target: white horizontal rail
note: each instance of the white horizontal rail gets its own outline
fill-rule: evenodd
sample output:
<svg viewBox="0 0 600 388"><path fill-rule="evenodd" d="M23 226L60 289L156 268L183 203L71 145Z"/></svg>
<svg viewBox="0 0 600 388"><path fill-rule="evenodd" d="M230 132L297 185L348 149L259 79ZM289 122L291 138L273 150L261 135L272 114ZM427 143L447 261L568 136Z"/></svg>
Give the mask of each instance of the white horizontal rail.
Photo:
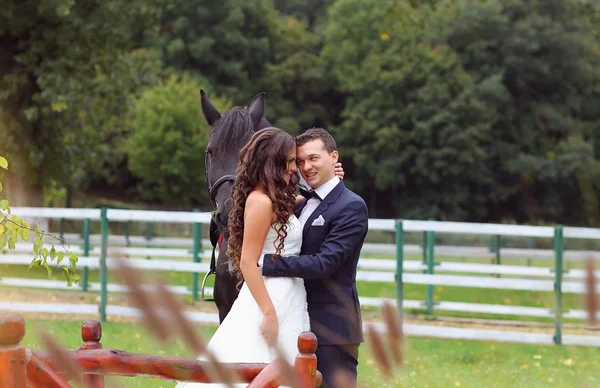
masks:
<svg viewBox="0 0 600 388"><path fill-rule="evenodd" d="M505 315L540 317L553 318L554 314L553 310L546 308L519 306L459 302L445 301L436 301L435 310L479 313ZM382 307L384 303L388 303L397 308L397 303L395 299L389 298L359 297L361 306L376 307ZM583 320L588 318L588 313L583 310L571 310L563 312L563 317L569 319L576 319ZM425 308L425 301L411 300L403 300L403 309L421 309ZM597 312L597 319L600 319L600 312Z"/></svg>
<svg viewBox="0 0 600 388"><path fill-rule="evenodd" d="M396 231L396 220L392 219L369 219L368 222L368 229L371 230L389 231L394 232Z"/></svg>
<svg viewBox="0 0 600 388"><path fill-rule="evenodd" d="M442 233L471 234L520 236L543 237L553 238L554 234L554 227L549 227L518 225L491 224L477 223L455 222L429 221L403 220L403 229L408 232L417 232L430 231Z"/></svg>
<svg viewBox="0 0 600 388"><path fill-rule="evenodd" d="M436 272L449 272L495 274L521 276L554 277L552 268L485 264L444 262L434 268ZM127 263L135 268L149 270L155 270L206 273L210 267L208 262L198 263L183 261L152 259L154 260L127 258ZM396 271L396 261L387 259L359 259L358 268L372 270L381 270ZM366 272L358 271L358 280L365 281L374 281L395 282L395 273ZM32 255L7 254L9 255L0 255L0 264L23 265L29 265L32 260ZM99 269L99 257L79 257L78 268L86 267L93 269ZM423 271L427 269L427 265L415 260L404 261L404 271ZM583 279L587 276L584 270L573 269L563 274L563 278L572 279ZM107 261L107 268L115 268L114 259L109 257ZM48 263L54 267L67 265L68 261L64 260L59 266L54 260ZM595 277L600 279L600 271L595 271ZM149 253L145 251L141 255ZM209 256L208 252L205 256Z"/></svg>
<svg viewBox="0 0 600 388"><path fill-rule="evenodd" d="M0 286L22 287L46 289L60 289L65 290L80 291L79 285L75 285L68 287L65 281L30 279L18 278L0 277ZM192 293L189 287L183 286L167 286L167 288L176 294L183 295L191 295ZM107 286L107 291L110 292L124 293L128 292L128 287L118 284L109 283ZM92 291L100 291L101 287L101 283L88 283L88 289ZM205 287L205 296L213 297L213 287ZM151 289L152 285L145 285L141 288Z"/></svg>
<svg viewBox="0 0 600 388"><path fill-rule="evenodd" d="M495 253L490 251L488 247L457 246L441 245L435 244L434 253L436 257L456 257L490 259L495 257ZM535 259L554 260L554 251L550 249L510 248L501 248L501 259ZM144 236L129 236L130 245L162 246L193 247L193 239L189 238L163 237L154 237L148 241ZM396 254L396 244L370 243L364 243L361 252L372 254ZM565 250L563 254L564 260L581 260L590 257L596 260L600 260L600 251L578 250ZM404 255L422 255L423 249L419 244L404 244ZM65 234L64 238L70 244L74 245L83 243L82 237L78 234ZM108 244L126 244L126 239L124 235L109 235ZM101 239L100 234L90 235L90 244L99 246ZM202 246L204 250L212 249L209 239L202 239Z"/></svg>
<svg viewBox="0 0 600 388"><path fill-rule="evenodd" d="M403 324L403 333L408 336L426 337L447 338L469 340L482 340L506 342L519 343L546 344L553 344L553 335L549 334L481 329L446 327L442 326ZM562 335L562 343L565 345L574 345L600 347L600 336ZM381 323L375 323L369 322L362 326L371 325L378 331L384 334L387 330L385 324Z"/></svg>
<svg viewBox="0 0 600 388"><path fill-rule="evenodd" d="M600 229L596 228L571 227L570 227L563 227L563 237L566 238L589 239L600 239Z"/></svg>
<svg viewBox="0 0 600 388"><path fill-rule="evenodd" d="M121 255L129 257L130 256L142 256L153 257L158 259L163 258L174 258L191 259L193 256L191 250L183 249L155 248L118 247L108 247L107 253L114 256ZM22 254L32 254L33 248L33 244L25 243L21 243L13 250L3 255ZM82 248L78 246L70 246L68 249L80 257L84 252ZM203 250L199 252L198 258L210 258L212 254L212 250ZM101 252L100 247L94 247L89 249L88 254L91 256L99 256ZM57 246L57 251L64 251L61 246Z"/></svg>
<svg viewBox="0 0 600 388"><path fill-rule="evenodd" d="M409 220L403 220L403 229L407 232L418 232L431 231L440 233L522 236L554 238L554 227L547 226L514 225L500 224L438 221ZM107 216L110 221L122 221L185 223L210 223L210 212L163 211L141 210L107 209ZM100 220L100 209L78 208L47 208L25 207L13 207L12 212L22 217L46 218L59 219L88 219L96 221ZM562 235L566 238L600 239L600 228L564 227ZM396 228L396 219L369 219L369 229L394 232Z"/></svg>
<svg viewBox="0 0 600 388"><path fill-rule="evenodd" d="M22 218L34 218L57 219L81 220L88 219L95 221L99 221L101 218L101 209L69 208L48 208L26 207L11 207L11 214L17 215Z"/></svg>
<svg viewBox="0 0 600 388"><path fill-rule="evenodd" d="M524 290L537 291L553 291L554 285L553 280L538 280L511 278L503 279L474 276L403 273L403 283L416 284L426 284L465 287ZM127 263L136 269L207 273L209 269L209 262L199 263L170 260L151 260L127 258ZM470 272L491 273L495 270L499 273L528 276L552 276L550 270L545 268L508 266L504 268L500 266L477 264L445 263L447 269L452 269L457 272ZM383 282L392 283L396 281L396 272L366 271L357 271L357 281ZM31 261L31 257L26 255L0 255L0 264L19 264L28 265ZM586 293L582 282L562 282L563 292L572 293ZM91 257L81 257L78 263L79 267L99 268L99 258ZM119 268L114 258L107 258L107 268L112 269ZM574 270L572 274L577 278L582 279L586 272ZM418 262L412 261L410 266L417 270L425 268ZM373 259L380 265L383 260ZM56 262L52 261L49 265L56 266ZM370 259L362 259L362 263ZM526 273L517 273L521 271Z"/></svg>
<svg viewBox="0 0 600 388"><path fill-rule="evenodd" d="M99 306L90 304L75 304L53 303L17 302L19 301L0 301L0 311L7 311L28 313L31 312L57 314L75 314L73 313L94 315L99 313Z"/></svg>
<svg viewBox="0 0 600 388"><path fill-rule="evenodd" d="M124 222L128 221L147 222L189 223L210 223L211 217L211 213L207 212L200 213L200 212L163 211L130 210L113 209L107 209L107 217L109 221L115 221Z"/></svg>
<svg viewBox="0 0 600 388"><path fill-rule="evenodd" d="M193 238L169 237L153 237L149 240L144 236L138 236L132 235L127 238L125 235L120 235L110 234L107 241L109 245L118 244L127 244L128 241L131 245L154 246L188 247L191 249L193 245ZM63 236L67 243L75 245L78 244L83 244L83 239L79 233L65 233ZM101 242L101 234L92 234L88 236L91 245L99 245ZM201 242L204 249L212 248L209 239L202 239Z"/></svg>

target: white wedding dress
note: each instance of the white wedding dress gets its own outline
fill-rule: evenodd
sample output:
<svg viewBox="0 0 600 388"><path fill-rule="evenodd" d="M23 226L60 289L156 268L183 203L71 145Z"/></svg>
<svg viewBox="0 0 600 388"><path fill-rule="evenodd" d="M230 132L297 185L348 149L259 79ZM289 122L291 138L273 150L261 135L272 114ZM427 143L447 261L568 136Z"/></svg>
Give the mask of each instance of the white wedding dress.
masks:
<svg viewBox="0 0 600 388"><path fill-rule="evenodd" d="M270 363L275 357L260 333L263 315L245 282L230 311L209 342L208 348L215 356L218 361L229 363L235 362ZM263 277L266 287L275 308L279 324L279 334L278 338L279 346L289 363L293 365L298 352L297 339L301 332L310 330L306 292L303 279L286 277ZM287 236L284 242L284 249L281 255L299 255L302 243L302 231L300 222L293 214L288 222ZM272 254L276 253L275 243L278 236L276 231L272 226L268 232L263 247L262 254ZM220 387L222 384L180 383L175 388L193 388ZM247 383L238 385L246 387ZM205 360L205 356L198 359Z"/></svg>

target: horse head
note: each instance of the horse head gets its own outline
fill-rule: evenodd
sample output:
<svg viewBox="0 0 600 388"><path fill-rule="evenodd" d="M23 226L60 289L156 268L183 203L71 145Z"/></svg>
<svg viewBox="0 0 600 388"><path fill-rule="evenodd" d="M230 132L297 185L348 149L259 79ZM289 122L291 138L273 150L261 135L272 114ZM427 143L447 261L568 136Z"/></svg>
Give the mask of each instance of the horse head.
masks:
<svg viewBox="0 0 600 388"><path fill-rule="evenodd" d="M221 234L228 238L228 230L227 226L229 214L232 208L232 189L239 161L239 152L249 141L253 134L259 130L271 126L265 116L266 111L264 93L258 94L248 107L234 107L222 114L213 105L203 90L200 90L202 112L207 123L210 127L208 143L205 152L205 183L213 205L216 209L214 220Z"/></svg>

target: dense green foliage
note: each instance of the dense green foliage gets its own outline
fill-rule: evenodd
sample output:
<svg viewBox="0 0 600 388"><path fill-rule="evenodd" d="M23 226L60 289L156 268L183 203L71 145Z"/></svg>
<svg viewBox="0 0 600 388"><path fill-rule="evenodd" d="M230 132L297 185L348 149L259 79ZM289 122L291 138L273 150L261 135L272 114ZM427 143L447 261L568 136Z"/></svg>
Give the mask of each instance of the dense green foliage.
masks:
<svg viewBox="0 0 600 388"><path fill-rule="evenodd" d="M141 180L138 192L143 200L167 203L174 201L186 206L209 200L204 186L204 154L208 137L208 128L198 107L200 85L185 74L180 80L174 76L165 83L148 89L135 101L130 124L133 133L122 143L124 153L127 157L130 171ZM230 102L212 98L213 103L222 112L230 108Z"/></svg>
<svg viewBox="0 0 600 388"><path fill-rule="evenodd" d="M436 218L449 220L600 225L599 197L600 189L600 112L597 108L600 89L600 19L594 5L576 0L431 0L366 2L361 0L259 1L228 0L79 2L75 0L11 1L0 12L0 129L7 156L14 161L15 170L46 187L67 187L78 192L105 186L129 198L183 208L208 205L203 180L203 151L207 129L199 111L198 87L208 89L221 107L242 104L260 91L267 92L267 117L276 125L295 134L314 125L331 129L338 142L348 185L366 199L372 217Z"/></svg>

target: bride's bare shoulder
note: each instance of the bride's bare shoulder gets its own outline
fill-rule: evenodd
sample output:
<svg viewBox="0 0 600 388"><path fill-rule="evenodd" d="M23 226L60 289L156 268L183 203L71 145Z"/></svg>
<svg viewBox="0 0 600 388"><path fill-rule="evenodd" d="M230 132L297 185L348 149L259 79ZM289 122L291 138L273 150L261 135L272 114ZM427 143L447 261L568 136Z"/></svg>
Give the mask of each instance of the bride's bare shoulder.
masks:
<svg viewBox="0 0 600 388"><path fill-rule="evenodd" d="M271 200L265 193L258 190L253 190L248 196L246 202L246 210L261 211L261 212L266 211L272 211L273 204Z"/></svg>

